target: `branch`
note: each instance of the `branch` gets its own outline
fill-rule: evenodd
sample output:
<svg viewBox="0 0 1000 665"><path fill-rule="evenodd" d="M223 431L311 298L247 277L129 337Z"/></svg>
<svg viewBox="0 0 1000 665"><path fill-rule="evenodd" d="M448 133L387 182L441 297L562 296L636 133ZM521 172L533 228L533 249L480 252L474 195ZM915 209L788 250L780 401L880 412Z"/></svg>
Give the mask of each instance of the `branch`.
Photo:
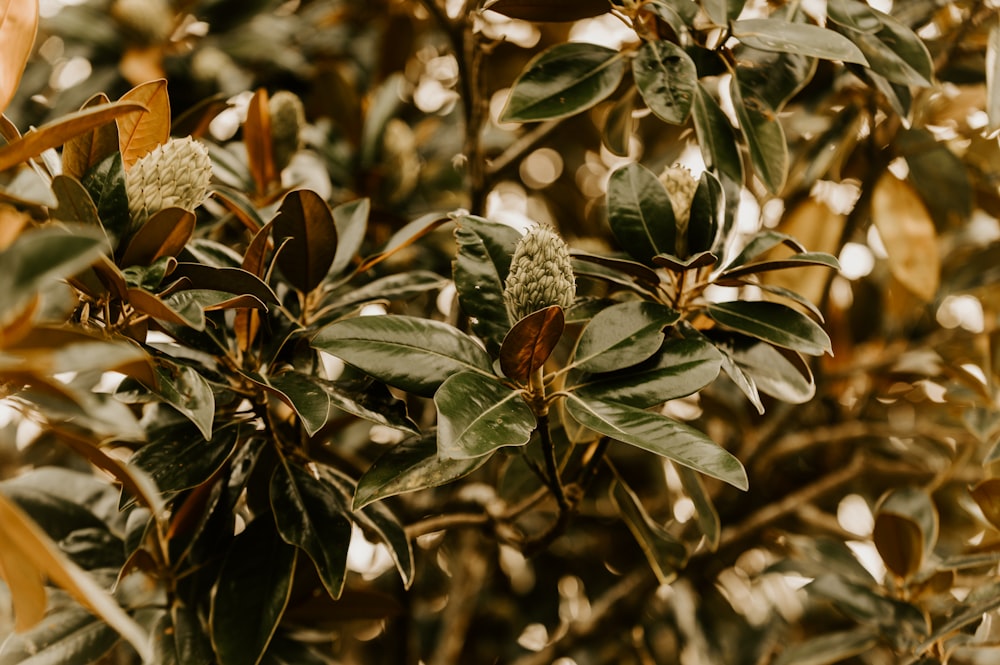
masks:
<svg viewBox="0 0 1000 665"><path fill-rule="evenodd" d="M480 534L473 532L463 532L459 535L457 553L452 558L454 569L448 596L448 603L443 611L437 646L428 661L429 665L453 665L461 662L462 650L468 639L468 633L475 611L479 595L489 575L490 569L490 561L484 552Z"/></svg>

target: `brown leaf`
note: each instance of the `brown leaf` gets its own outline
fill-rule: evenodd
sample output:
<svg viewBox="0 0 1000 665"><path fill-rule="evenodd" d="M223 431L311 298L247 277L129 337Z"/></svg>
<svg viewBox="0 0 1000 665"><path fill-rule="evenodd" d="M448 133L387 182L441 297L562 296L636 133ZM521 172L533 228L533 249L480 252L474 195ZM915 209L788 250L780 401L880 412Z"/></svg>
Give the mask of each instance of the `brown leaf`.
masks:
<svg viewBox="0 0 1000 665"><path fill-rule="evenodd" d="M20 139L0 148L0 172L38 156L46 150L61 146L69 140L115 119L145 111L145 105L131 101L120 101L109 104L97 106L64 116L35 130L28 132Z"/></svg>
<svg viewBox="0 0 1000 665"><path fill-rule="evenodd" d="M67 141L63 149L62 156L63 174L79 179L94 166L118 150L119 144L117 124L109 121ZM93 96L83 105L82 110L110 103L109 99L103 92Z"/></svg>
<svg viewBox="0 0 1000 665"><path fill-rule="evenodd" d="M295 288L304 293L309 293L319 285L325 277L335 257L337 241L336 229L331 210L323 198L311 190L294 190L285 196L273 221L273 235L277 244L284 243L277 255L277 262L283 274Z"/></svg>
<svg viewBox="0 0 1000 665"><path fill-rule="evenodd" d="M28 214L13 207L5 204L0 204L0 251L6 249L18 236L25 227L30 218Z"/></svg>
<svg viewBox="0 0 1000 665"><path fill-rule="evenodd" d="M121 265L125 267L135 265L148 265L165 256L176 256L186 245L192 236L197 218L193 212L179 208L167 208L154 214L136 233L130 241L122 257Z"/></svg>
<svg viewBox="0 0 1000 665"><path fill-rule="evenodd" d="M846 220L846 215L835 212L824 202L811 197L804 200L790 210L779 223L778 230L799 240L804 247L813 252L826 252L836 256L840 250L840 239ZM813 266L774 271L761 275L761 279L763 283L790 289L802 295L811 302L818 302L822 300L831 272L829 268ZM767 258L774 258L791 253L790 249L782 245L767 254Z"/></svg>
<svg viewBox="0 0 1000 665"><path fill-rule="evenodd" d="M125 116L117 119L119 146L125 169L129 169L139 159L169 139L170 131L170 109L166 79L157 79L137 86L121 97L120 101L129 101L141 103L147 109L144 113Z"/></svg>
<svg viewBox="0 0 1000 665"><path fill-rule="evenodd" d="M262 88L257 90L248 107L246 120L243 126L243 137L246 148L249 165L258 194L266 196L277 182L277 175L273 154L271 124L269 109L269 98L266 91Z"/></svg>
<svg viewBox="0 0 1000 665"><path fill-rule="evenodd" d="M1000 478L991 478L982 481L970 490L970 493L980 508L984 516L991 525L996 529L1000 529Z"/></svg>
<svg viewBox="0 0 1000 665"><path fill-rule="evenodd" d="M897 576L903 579L908 579L919 570L924 556L923 535L917 523L903 516L891 513L881 513L876 517L873 535L874 543L887 568Z"/></svg>
<svg viewBox="0 0 1000 665"><path fill-rule="evenodd" d="M13 98L18 88L23 73L31 53L37 30L39 15L39 0L0 0L0 112L5 110Z"/></svg>
<svg viewBox="0 0 1000 665"><path fill-rule="evenodd" d="M262 278L266 275L266 261L267 253L270 246L270 235L272 223L269 222L255 235L245 253L242 265L243 269ZM260 315L258 311L253 309L240 309L235 313L234 329L240 349L245 352L250 348L260 328Z"/></svg>
<svg viewBox="0 0 1000 665"><path fill-rule="evenodd" d="M500 349L500 361L501 367L506 376L521 384L527 384L535 371L542 368L559 341L565 326L564 314L560 306L554 305L530 314L517 322L505 336Z"/></svg>
<svg viewBox="0 0 1000 665"><path fill-rule="evenodd" d="M0 530L0 577L8 583L15 619L14 631L23 632L33 627L44 617L47 602L43 576L30 557L17 547L17 543L5 542L10 536Z"/></svg>
<svg viewBox="0 0 1000 665"><path fill-rule="evenodd" d="M887 171L879 179L873 191L871 207L873 220L880 234L887 253L890 272L905 288L925 302L932 301L938 289L941 263L935 227L931 215L913 187Z"/></svg>
<svg viewBox="0 0 1000 665"><path fill-rule="evenodd" d="M484 9L495 11L511 18L540 22L566 22L599 16L610 11L611 7L608 0L494 0L485 4Z"/></svg>

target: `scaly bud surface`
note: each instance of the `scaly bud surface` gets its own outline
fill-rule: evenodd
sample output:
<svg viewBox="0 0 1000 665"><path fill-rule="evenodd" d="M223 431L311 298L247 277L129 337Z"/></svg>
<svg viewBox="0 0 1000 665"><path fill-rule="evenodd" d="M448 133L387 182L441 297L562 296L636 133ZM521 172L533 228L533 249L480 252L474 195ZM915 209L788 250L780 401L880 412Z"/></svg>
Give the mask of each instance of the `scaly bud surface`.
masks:
<svg viewBox="0 0 1000 665"><path fill-rule="evenodd" d="M517 321L534 312L557 304L565 309L574 303L576 287L568 246L554 230L546 226L539 226L531 229L522 237L515 249L505 287L504 298L512 320Z"/></svg>
<svg viewBox="0 0 1000 665"><path fill-rule="evenodd" d="M192 211L203 202L207 194L212 173L212 167L207 148L190 137L169 140L138 160L127 173L126 185L133 228L140 227L152 214L169 207L177 207Z"/></svg>
<svg viewBox="0 0 1000 665"><path fill-rule="evenodd" d="M292 157L301 147L300 132L305 123L305 115L302 101L294 93L286 91L279 91L270 97L268 106L270 118L274 161L276 166L279 171L285 168L289 163Z"/></svg>

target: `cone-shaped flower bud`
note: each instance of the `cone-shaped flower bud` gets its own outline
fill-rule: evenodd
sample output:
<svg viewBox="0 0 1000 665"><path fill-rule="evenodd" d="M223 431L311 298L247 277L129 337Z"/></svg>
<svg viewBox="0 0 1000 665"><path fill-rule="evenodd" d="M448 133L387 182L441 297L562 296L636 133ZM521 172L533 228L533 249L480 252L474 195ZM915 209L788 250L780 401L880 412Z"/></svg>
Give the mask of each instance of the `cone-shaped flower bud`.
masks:
<svg viewBox="0 0 1000 665"><path fill-rule="evenodd" d="M269 108L274 162L279 171L285 168L289 163L292 157L301 148L300 132L305 123L305 116L302 102L294 93L286 91L278 91L269 100Z"/></svg>
<svg viewBox="0 0 1000 665"><path fill-rule="evenodd" d="M675 165L665 169L659 178L669 194L676 224L677 252L678 257L685 257L687 253L687 233L690 217L691 205L698 186L698 182L687 168L679 165Z"/></svg>
<svg viewBox="0 0 1000 665"><path fill-rule="evenodd" d="M531 229L522 237L515 249L505 287L504 298L511 319L517 321L534 312L557 304L565 309L574 303L576 287L568 246L554 230L546 226L539 226Z"/></svg>
<svg viewBox="0 0 1000 665"><path fill-rule="evenodd" d="M171 139L138 160L127 173L126 185L133 228L140 226L153 214L168 207L177 207L192 211L203 202L207 194L212 173L212 167L206 146L189 137L179 139Z"/></svg>

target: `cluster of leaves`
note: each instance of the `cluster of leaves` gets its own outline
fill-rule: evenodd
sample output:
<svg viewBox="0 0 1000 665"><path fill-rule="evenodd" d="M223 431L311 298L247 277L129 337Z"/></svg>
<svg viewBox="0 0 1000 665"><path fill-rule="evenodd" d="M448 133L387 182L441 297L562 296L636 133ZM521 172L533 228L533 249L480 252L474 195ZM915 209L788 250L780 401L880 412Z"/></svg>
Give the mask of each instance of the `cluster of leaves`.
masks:
<svg viewBox="0 0 1000 665"><path fill-rule="evenodd" d="M0 663L100 662L112 658L158 663L478 662L499 656L506 661L677 662L682 647L709 662L965 662L992 645L1000 523L1000 483L989 475L999 453L992 329L942 328L933 316L948 298L975 294L988 322L995 312L996 238L975 230L973 211L997 221L996 141L982 135L999 124L996 11L981 2L911 3L890 15L857 0L830 0L821 12L792 2L775 8L731 0L494 0L485 4L307 2L293 8L275 3L153 3L174 21L173 30L150 31L127 2L81 4L42 24L51 40L32 57L38 2L0 0L0 108L46 123L22 133L5 115L0 129L0 381L4 406L19 414L3 432L8 474L0 483L0 570L13 604L17 631L0 646ZM505 288L521 233L489 216L488 197L540 142L567 148L581 129L605 155L606 184L596 202L577 189L549 206L575 212L558 222L571 245L575 299L514 317ZM215 173L205 201L149 208L134 179L181 137L207 149ZM456 62L456 107L422 114L412 97L429 51ZM883 268L853 283L835 275L844 245L866 246L873 227L885 244ZM795 575L812 579L796 599L799 615L776 602L763 616L737 592ZM85 56L100 75L65 92L40 84L62 48ZM618 48L570 40L563 27L580 20L619 21L631 36ZM516 50L519 71L505 70L507 44L489 43L485 32L502 23L547 31L537 46ZM663 168L690 143L706 165L687 197ZM397 574L361 574L347 554L366 539L378 542ZM273 103L283 87L302 92L310 125L289 128ZM747 233L739 212L745 198L784 203L784 212ZM833 515L849 493L871 507L871 529L852 532ZM212 132L213 121L233 114L233 73L247 88L236 134ZM386 621L372 649L353 635L363 620ZM157 189L192 177L181 166L163 163ZM821 184L850 189L852 202L836 212ZM533 647L528 627L549 624L557 637ZM495 120L485 112L490 94L509 86ZM26 419L39 425L31 442L15 441ZM193 82L188 71L208 60L217 67ZM107 36L112 19L126 28L124 40ZM863 567L848 543L872 554ZM873 556L888 572L869 572Z"/></svg>

